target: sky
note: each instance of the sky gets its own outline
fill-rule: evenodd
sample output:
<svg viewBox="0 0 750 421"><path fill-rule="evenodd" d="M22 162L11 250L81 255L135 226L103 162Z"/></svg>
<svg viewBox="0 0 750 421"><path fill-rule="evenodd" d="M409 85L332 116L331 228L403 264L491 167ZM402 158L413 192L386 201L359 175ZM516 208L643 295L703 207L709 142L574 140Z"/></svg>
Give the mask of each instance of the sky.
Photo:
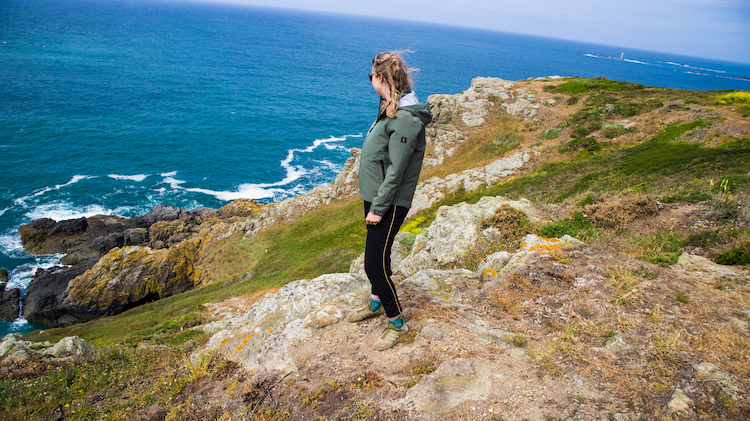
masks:
<svg viewBox="0 0 750 421"><path fill-rule="evenodd" d="M627 1L585 0L382 0L205 0L222 2L393 18L479 28L587 42L614 46L745 63L750 63L750 0L633 0Z"/></svg>

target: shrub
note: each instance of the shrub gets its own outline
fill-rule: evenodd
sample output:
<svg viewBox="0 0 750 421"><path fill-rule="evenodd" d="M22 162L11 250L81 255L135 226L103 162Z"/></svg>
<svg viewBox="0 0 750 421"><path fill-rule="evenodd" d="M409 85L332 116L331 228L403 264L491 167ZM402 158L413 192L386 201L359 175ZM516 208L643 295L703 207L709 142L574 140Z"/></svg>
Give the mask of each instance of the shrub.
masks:
<svg viewBox="0 0 750 421"><path fill-rule="evenodd" d="M719 200L715 200L713 203L713 208L712 217L718 220L723 221L727 221L736 220L740 215L740 204L730 197L725 197Z"/></svg>
<svg viewBox="0 0 750 421"><path fill-rule="evenodd" d="M738 111L745 117L750 116L750 92L746 91L738 91L719 96L714 102L715 105L735 105L739 106Z"/></svg>
<svg viewBox="0 0 750 421"><path fill-rule="evenodd" d="M750 105L750 92L746 91L737 91L722 95L716 98L714 104L718 105L737 104L746 105Z"/></svg>
<svg viewBox="0 0 750 421"><path fill-rule="evenodd" d="M726 230L720 229L718 230L708 230L690 234L686 241L686 246L701 247L711 247L720 244L725 244L731 241L733 236L733 230Z"/></svg>
<svg viewBox="0 0 750 421"><path fill-rule="evenodd" d="M720 264L725 265L750 265L750 248L746 247L742 248L738 247L739 248L734 248L724 252L716 256L715 261Z"/></svg>
<svg viewBox="0 0 750 421"><path fill-rule="evenodd" d="M592 137L588 137L584 138L575 138L569 141L564 144L563 150L571 150L583 152L583 151L592 152L596 152L602 149L602 145L596 139Z"/></svg>
<svg viewBox="0 0 750 421"><path fill-rule="evenodd" d="M482 230L491 227L498 230L502 238L511 243L523 236L529 233L530 222L525 213L505 204L497 209L492 217L482 222Z"/></svg>
<svg viewBox="0 0 750 421"><path fill-rule="evenodd" d="M421 216L414 219L408 223L402 226L400 230L401 231L409 232L413 234L417 234L421 233L422 229L420 225L428 219L423 216Z"/></svg>
<svg viewBox="0 0 750 421"><path fill-rule="evenodd" d="M537 137L546 140L558 138L560 134L560 129L558 128L550 128L552 129L548 129L541 133L537 134Z"/></svg>
<svg viewBox="0 0 750 421"><path fill-rule="evenodd" d="M581 206L584 206L593 204L594 203L593 198L594 197L590 194L583 199L579 202L577 203Z"/></svg>

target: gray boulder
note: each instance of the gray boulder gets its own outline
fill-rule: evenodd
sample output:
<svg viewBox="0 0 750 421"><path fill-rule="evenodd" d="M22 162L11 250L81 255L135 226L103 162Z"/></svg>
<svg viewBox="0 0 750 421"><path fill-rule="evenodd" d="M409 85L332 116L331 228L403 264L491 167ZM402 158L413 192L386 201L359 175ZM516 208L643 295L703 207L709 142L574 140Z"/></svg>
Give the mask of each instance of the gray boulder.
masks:
<svg viewBox="0 0 750 421"><path fill-rule="evenodd" d="M73 356L78 356L93 353L93 348L83 339L77 336L71 336L69 337L64 337L54 345L41 351L40 354L56 357Z"/></svg>
<svg viewBox="0 0 750 421"><path fill-rule="evenodd" d="M421 270L436 267L444 267L453 265L480 239L482 222L492 217L497 209L503 205L507 205L525 213L530 220L534 221L538 219L534 214L534 209L529 201L525 199L514 201L500 196L496 197L486 196L480 199L478 203L471 205L463 202L453 206L445 206L438 209L436 218L431 225L418 236L410 255L403 260L399 269L405 278Z"/></svg>

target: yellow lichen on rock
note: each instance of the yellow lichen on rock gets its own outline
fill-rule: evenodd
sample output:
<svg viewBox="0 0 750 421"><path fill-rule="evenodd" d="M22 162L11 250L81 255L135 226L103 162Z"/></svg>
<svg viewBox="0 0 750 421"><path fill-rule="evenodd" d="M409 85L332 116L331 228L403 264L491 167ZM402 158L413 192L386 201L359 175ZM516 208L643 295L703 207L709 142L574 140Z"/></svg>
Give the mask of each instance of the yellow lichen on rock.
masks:
<svg viewBox="0 0 750 421"><path fill-rule="evenodd" d="M258 213L262 206L256 201L249 199L237 199L220 208L218 212L221 217L227 219L234 217L248 217Z"/></svg>

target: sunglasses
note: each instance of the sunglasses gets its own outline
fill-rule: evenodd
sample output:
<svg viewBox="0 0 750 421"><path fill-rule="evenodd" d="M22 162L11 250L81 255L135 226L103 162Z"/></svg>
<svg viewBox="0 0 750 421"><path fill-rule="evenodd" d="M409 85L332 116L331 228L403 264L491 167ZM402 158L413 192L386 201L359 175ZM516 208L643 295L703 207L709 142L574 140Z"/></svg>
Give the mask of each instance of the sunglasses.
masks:
<svg viewBox="0 0 750 421"><path fill-rule="evenodd" d="M371 82L372 82L373 77L378 75L380 73L369 73L368 75L370 83Z"/></svg>

